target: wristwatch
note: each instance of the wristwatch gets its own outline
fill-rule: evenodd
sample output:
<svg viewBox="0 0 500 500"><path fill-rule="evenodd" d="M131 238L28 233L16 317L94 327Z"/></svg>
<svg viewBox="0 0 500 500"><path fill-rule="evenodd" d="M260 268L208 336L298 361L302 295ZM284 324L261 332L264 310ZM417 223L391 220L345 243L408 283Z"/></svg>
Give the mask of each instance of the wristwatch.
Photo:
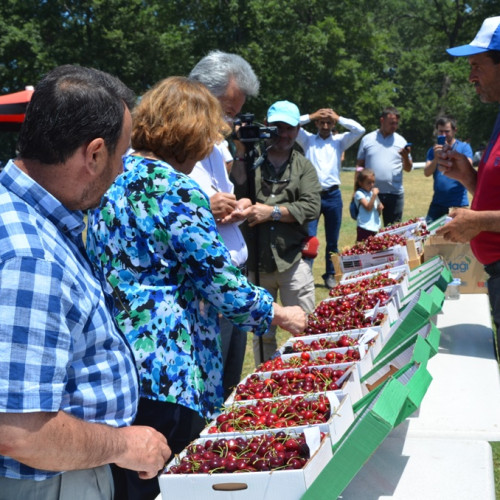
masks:
<svg viewBox="0 0 500 500"><path fill-rule="evenodd" d="M273 210L271 216L272 220L276 222L280 220L282 216L280 209L281 208L277 205L276 204L273 208Z"/></svg>

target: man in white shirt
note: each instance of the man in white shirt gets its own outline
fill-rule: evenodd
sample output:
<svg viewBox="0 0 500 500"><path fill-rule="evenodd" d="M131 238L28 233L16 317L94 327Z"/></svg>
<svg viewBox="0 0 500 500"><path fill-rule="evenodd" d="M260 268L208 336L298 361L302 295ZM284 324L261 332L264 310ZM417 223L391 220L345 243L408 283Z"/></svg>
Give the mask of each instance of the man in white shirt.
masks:
<svg viewBox="0 0 500 500"><path fill-rule="evenodd" d="M237 200L233 193L234 187L228 176L224 146L221 141L208 157L197 163L190 175L210 198L210 206L217 223L218 230L231 255L233 265L246 273L246 263L248 256L247 246L238 225L243 221L242 211L252 204L248 198ZM198 81L206 86L220 102L228 121L231 122L241 110L247 96L258 95L259 81L249 63L238 55L212 50L208 55L201 59L190 73L189 79ZM232 388L239 383L246 349L247 335L235 327L226 318L220 317L220 323L224 368L223 382L225 397L229 396Z"/></svg>
<svg viewBox="0 0 500 500"><path fill-rule="evenodd" d="M340 188L340 170L343 153L358 140L365 132L365 128L355 121L338 115L333 109L325 108L310 114L300 116L300 122L301 126L313 120L318 130L317 135L300 128L297 141L304 151L305 156L315 167L322 188L321 195L321 209L324 219L326 243L325 256L325 272L322 276L328 289L335 286L334 276L335 272L330 253L338 253L338 241L342 218L342 210L343 206ZM317 233L318 219L309 223L309 235L314 237ZM348 131L340 133L334 133L337 123Z"/></svg>

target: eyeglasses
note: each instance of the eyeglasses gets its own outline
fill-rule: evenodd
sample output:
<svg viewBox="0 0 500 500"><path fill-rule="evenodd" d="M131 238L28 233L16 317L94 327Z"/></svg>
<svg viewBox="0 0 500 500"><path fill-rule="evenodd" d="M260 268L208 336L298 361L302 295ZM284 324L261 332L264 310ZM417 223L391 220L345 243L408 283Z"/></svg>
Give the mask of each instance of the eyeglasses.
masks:
<svg viewBox="0 0 500 500"><path fill-rule="evenodd" d="M283 180L262 178L262 191L265 196L276 195L282 193L290 181L290 179L281 179Z"/></svg>

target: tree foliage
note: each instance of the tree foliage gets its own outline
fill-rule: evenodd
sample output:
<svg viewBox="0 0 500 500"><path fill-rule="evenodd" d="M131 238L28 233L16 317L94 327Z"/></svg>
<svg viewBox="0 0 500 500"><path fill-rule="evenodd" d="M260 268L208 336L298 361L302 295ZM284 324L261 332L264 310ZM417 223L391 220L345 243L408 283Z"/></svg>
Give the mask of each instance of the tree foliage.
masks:
<svg viewBox="0 0 500 500"><path fill-rule="evenodd" d="M42 75L56 65L70 63L92 66L115 74L139 94L162 78L172 75L186 75L197 61L212 48L239 53L252 64L261 81L261 94L247 103L245 110L255 113L257 119L263 119L268 106L277 99L288 99L296 102L304 114L326 106L333 107L339 114L357 119L370 131L377 127L380 110L387 105L397 106L402 113L401 131L414 145L414 158L421 159L432 142L434 119L441 113L450 113L458 119L460 137L470 139L474 148L487 140L497 109L480 103L467 79L468 65L466 59L448 57L445 48L468 42L473 38L484 18L496 14L496 2L489 0L389 0L340 0L335 2L292 0L156 0L3 0L0 4L0 85L2 93L12 92L36 83ZM0 157L12 155L12 137L5 134L0 137Z"/></svg>

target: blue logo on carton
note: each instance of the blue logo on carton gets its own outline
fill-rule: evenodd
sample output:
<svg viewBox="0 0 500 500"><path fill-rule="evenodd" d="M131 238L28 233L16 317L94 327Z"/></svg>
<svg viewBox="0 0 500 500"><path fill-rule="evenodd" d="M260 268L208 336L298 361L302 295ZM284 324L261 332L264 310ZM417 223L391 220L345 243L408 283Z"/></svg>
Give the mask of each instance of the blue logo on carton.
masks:
<svg viewBox="0 0 500 500"><path fill-rule="evenodd" d="M468 272L471 261L471 259L465 255L457 257L454 261L449 260L448 262L448 266L450 270L453 274L454 271L463 273Z"/></svg>

